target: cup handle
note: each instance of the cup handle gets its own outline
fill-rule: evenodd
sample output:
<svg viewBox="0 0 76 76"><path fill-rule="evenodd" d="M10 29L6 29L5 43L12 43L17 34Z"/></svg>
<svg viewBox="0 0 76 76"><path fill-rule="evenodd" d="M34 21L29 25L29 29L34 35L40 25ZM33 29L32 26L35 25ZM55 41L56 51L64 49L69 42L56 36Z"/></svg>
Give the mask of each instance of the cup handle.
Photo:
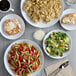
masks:
<svg viewBox="0 0 76 76"><path fill-rule="evenodd" d="M12 8L10 8L10 11L14 12L14 9Z"/></svg>

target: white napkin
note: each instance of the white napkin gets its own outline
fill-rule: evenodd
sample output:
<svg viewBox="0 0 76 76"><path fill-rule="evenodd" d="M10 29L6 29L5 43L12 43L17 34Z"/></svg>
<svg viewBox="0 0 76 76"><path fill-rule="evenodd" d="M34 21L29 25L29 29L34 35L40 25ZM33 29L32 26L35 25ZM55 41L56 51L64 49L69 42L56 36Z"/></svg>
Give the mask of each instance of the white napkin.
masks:
<svg viewBox="0 0 76 76"><path fill-rule="evenodd" d="M54 71L62 64L68 60L67 58L66 60L64 60L52 65L45 68L45 71L47 76ZM66 68L62 69L57 75L58 76L74 76L73 71L72 73L72 69L70 65L70 63Z"/></svg>

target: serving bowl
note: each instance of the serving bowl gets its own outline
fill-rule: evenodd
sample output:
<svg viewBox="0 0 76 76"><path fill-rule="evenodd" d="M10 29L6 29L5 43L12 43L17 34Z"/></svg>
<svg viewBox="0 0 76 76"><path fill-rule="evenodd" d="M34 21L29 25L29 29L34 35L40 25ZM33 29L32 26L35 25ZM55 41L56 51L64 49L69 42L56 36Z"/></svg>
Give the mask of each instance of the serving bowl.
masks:
<svg viewBox="0 0 76 76"><path fill-rule="evenodd" d="M12 45L14 45L16 43L22 42L26 42L33 45L38 48L41 54L41 58L40 61L41 59L41 64L39 69L34 72L33 72L27 76L37 76L38 73L39 75L39 71L40 73L44 66L44 56L42 51L38 45L34 42L30 40L24 39L20 39L22 40L18 40L14 42L10 45L9 46L6 50L4 56L4 64L6 69L10 75L15 76L19 76L15 74L14 74L9 65L8 60L8 53L10 50Z"/></svg>
<svg viewBox="0 0 76 76"><path fill-rule="evenodd" d="M43 49L46 54L47 55L51 58L57 59L61 59L69 55L71 51L72 45L72 41L70 35L64 31L60 30L53 30L51 31L45 35L45 36L43 40ZM63 53L63 56L54 56L49 54L46 50L46 46L45 41L49 36L52 32L53 33L54 32L59 32L66 33L70 40L69 46L70 48L67 52Z"/></svg>
<svg viewBox="0 0 76 76"><path fill-rule="evenodd" d="M21 4L20 9L21 7L21 12L25 20L30 24L35 27L42 28L46 28L52 26L57 23L60 18L60 16L61 16L64 9L64 4L63 0L61 0L62 5L62 9L61 9L59 18L57 19L52 20L52 21L47 23L47 24L43 22L41 22L37 23L37 24L33 22L24 10L24 8L23 10L24 2L27 0L21 0Z"/></svg>

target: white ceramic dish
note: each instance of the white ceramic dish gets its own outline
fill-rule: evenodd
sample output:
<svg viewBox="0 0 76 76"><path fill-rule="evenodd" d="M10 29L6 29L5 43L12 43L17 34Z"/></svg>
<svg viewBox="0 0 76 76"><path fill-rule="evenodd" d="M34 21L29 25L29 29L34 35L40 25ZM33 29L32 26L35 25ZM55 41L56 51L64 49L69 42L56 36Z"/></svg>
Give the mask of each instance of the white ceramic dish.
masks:
<svg viewBox="0 0 76 76"><path fill-rule="evenodd" d="M0 26L0 31L3 36L8 39L15 40L13 39L17 39L22 36L25 30L25 24L22 18L19 16L15 14L9 14L5 16L1 19ZM20 33L13 35L9 35L5 33L4 28L4 22L8 19L18 19L20 21L21 25L21 29Z"/></svg>
<svg viewBox="0 0 76 76"><path fill-rule="evenodd" d="M43 48L45 53L50 57L56 59L61 59L69 55L71 51L72 43L72 42L71 38L69 34L61 30L54 30L52 31L51 31L47 34L46 35L43 40ZM62 57L58 56L56 56L56 57L49 54L46 50L46 46L45 41L49 36L52 32L62 32L67 34L70 39L69 47L70 45L70 50L64 53Z"/></svg>
<svg viewBox="0 0 76 76"><path fill-rule="evenodd" d="M68 24L62 24L61 21L64 15L66 15L70 13L76 13L76 10L74 9L68 9L66 10L65 10L60 18L60 23L63 28L67 30L76 30L76 25Z"/></svg>
<svg viewBox="0 0 76 76"><path fill-rule="evenodd" d="M43 22L40 22L37 24L32 21L31 20L28 16L26 12L25 12L23 8L24 2L27 0L21 0L21 12L25 20L30 24L35 27L42 28L46 28L51 26L58 22L59 19L62 13L64 8L64 4L63 0L61 0L62 5L62 9L60 13L60 15L58 19L54 19L53 21L47 23L47 24Z"/></svg>
<svg viewBox="0 0 76 76"><path fill-rule="evenodd" d="M7 71L8 71L10 75L15 76L19 76L19 75L14 74L10 68L8 61L8 53L11 48L12 45L16 43L23 42L24 42L24 41L37 47L39 50L41 54L41 63L40 67L37 71L30 74L28 75L31 76L38 76L36 75L40 73L39 72L43 69L44 65L44 56L42 51L38 45L34 42L30 40L24 39L20 40L18 40L14 42L9 46L5 52L4 57L4 64Z"/></svg>

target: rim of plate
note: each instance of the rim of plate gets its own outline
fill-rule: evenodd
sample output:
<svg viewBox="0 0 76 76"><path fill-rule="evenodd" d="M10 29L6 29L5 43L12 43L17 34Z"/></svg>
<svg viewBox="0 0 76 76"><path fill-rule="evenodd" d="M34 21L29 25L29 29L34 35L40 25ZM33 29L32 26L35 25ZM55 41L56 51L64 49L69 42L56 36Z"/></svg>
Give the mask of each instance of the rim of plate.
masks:
<svg viewBox="0 0 76 76"><path fill-rule="evenodd" d="M43 69L44 65L44 56L42 51L39 45L33 41L26 39L20 39L22 40L18 40L10 44L6 50L4 54L4 65L9 74L13 76L20 76L15 74L15 72L14 74L10 67L8 61L8 53L11 48L12 45L16 43L23 42L24 42L24 41L33 45L37 47L39 50L41 54L41 64L39 69L34 72L33 71L30 75L29 73L29 76L35 76Z"/></svg>
<svg viewBox="0 0 76 76"><path fill-rule="evenodd" d="M50 22L49 21L46 25L44 22L40 22L37 24L33 22L27 14L28 13L24 11L23 8L23 7L25 0L21 0L21 2L20 7L23 18L31 25L38 28L47 28L52 26L56 24L59 20L61 15L62 15L64 8L64 2L65 1L61 0L62 5L62 9L61 9L59 18L57 19L55 19ZM25 15L24 16L24 14L25 14ZM41 27L41 25L42 25L42 26Z"/></svg>
<svg viewBox="0 0 76 76"><path fill-rule="evenodd" d="M67 25L69 25L71 27L70 25L72 24L62 24L61 21L63 17L65 15L69 14L70 12L67 12L67 11L71 11L71 13L74 13L73 11L76 11L74 8L70 8L63 11L63 14L61 15L59 23L60 22L60 24L65 30L76 30L76 28L72 28L73 29L67 27ZM66 25L65 27L64 25ZM67 13L66 12L67 12Z"/></svg>
<svg viewBox="0 0 76 76"><path fill-rule="evenodd" d="M56 59L61 59L69 55L71 51L72 47L72 40L70 35L66 32L62 30L56 29L58 30L53 30L46 34L43 40L43 49L46 54L51 58ZM55 56L51 55L47 52L45 48L46 48L46 46L45 41L47 37L48 39L48 36L53 32L62 32L67 34L67 35L70 39L70 44L69 42L70 46L70 50L65 53L64 53L62 57L58 56Z"/></svg>
<svg viewBox="0 0 76 76"><path fill-rule="evenodd" d="M21 37L25 31L25 24L23 20L19 15L15 14L9 14L5 15L1 20L0 23L1 27L0 25L0 31L1 35L7 39L13 40L17 39ZM10 19L14 19L14 18L18 19L20 21L21 25L22 31L21 31L17 34L13 35L9 35L5 33L4 29L4 25L3 27L5 20ZM9 19L9 17L10 17L10 18Z"/></svg>

